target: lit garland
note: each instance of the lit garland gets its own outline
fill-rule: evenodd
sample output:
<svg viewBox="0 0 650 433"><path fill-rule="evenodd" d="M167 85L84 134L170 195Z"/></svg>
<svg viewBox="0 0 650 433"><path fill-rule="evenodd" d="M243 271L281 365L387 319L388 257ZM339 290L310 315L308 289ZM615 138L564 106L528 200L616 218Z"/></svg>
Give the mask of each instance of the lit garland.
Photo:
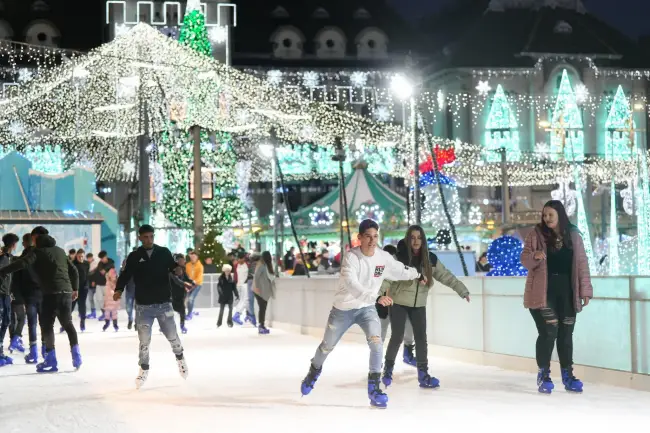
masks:
<svg viewBox="0 0 650 433"><path fill-rule="evenodd" d="M384 223L383 222L384 216L384 212L380 209L379 205L375 204L367 203L369 204L362 204L359 209L355 213L356 219L358 223L361 223L363 220L370 219L380 224Z"/></svg>
<svg viewBox="0 0 650 433"><path fill-rule="evenodd" d="M310 214L309 214L312 226L322 227L326 227L333 224L335 215L334 212L329 209L329 207L324 207L320 208L316 206Z"/></svg>

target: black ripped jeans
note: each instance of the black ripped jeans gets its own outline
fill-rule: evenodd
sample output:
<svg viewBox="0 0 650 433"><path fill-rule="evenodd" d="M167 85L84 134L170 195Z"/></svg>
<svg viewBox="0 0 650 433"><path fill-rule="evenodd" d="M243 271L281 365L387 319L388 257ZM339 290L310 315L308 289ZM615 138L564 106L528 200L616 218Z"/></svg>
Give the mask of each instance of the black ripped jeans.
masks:
<svg viewBox="0 0 650 433"><path fill-rule="evenodd" d="M536 344L536 359L539 368L550 368L551 358L554 346L557 340L557 350L561 368L566 369L572 368L573 362L573 335L576 319L573 291L571 285L570 275L562 274L549 274L548 278L547 301L547 308L530 310L538 331L538 336Z"/></svg>

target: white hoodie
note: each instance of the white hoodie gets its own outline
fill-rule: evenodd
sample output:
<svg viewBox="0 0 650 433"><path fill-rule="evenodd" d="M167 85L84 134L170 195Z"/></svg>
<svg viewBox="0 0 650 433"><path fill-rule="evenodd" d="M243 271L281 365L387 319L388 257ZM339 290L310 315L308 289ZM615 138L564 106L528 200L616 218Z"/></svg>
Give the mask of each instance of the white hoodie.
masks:
<svg viewBox="0 0 650 433"><path fill-rule="evenodd" d="M369 257L364 255L358 247L345 253L334 301L334 307L340 310L347 310L358 309L375 305L383 280L387 279L391 281L413 280L419 278L419 274L415 268L410 268L395 259L389 253L377 248L373 256Z"/></svg>

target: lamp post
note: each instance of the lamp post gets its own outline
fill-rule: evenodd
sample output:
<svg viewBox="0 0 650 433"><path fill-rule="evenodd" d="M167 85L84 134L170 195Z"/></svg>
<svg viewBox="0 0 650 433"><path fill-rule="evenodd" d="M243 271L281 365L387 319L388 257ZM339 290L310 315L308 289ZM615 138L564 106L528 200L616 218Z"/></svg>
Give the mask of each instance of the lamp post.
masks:
<svg viewBox="0 0 650 433"><path fill-rule="evenodd" d="M275 144L275 140L272 139L272 144L266 143L258 145L263 156L271 159L272 185L272 210L274 242L274 249L275 253L274 264L274 269L275 275L278 275L279 269L278 261L281 256L281 247L279 243L279 225L283 224L283 220L278 222L277 207L278 209L277 190L277 154Z"/></svg>
<svg viewBox="0 0 650 433"><path fill-rule="evenodd" d="M421 206L420 187L419 164L419 142L417 136L417 111L416 100L414 94L414 87L410 79L406 76L402 74L396 74L391 81L391 88L397 97L401 100L403 104L409 103L411 114L409 126L410 126L410 135L414 158L414 180L414 190L413 205L415 220L415 224L421 224Z"/></svg>

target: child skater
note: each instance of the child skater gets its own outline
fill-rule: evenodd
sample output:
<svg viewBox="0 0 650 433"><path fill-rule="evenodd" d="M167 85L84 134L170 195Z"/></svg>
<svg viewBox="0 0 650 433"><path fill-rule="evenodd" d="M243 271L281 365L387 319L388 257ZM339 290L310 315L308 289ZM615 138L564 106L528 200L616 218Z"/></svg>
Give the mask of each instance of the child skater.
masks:
<svg viewBox="0 0 650 433"><path fill-rule="evenodd" d="M113 294L114 296L117 280L117 276L113 262L109 261L108 263L104 264L104 268L100 270L100 273L105 276L106 280L104 299L104 317L105 323L102 329L106 331L110 325L110 320L112 319L115 332L119 331L118 322L118 311L120 307L120 302L113 299Z"/></svg>
<svg viewBox="0 0 650 433"><path fill-rule="evenodd" d="M370 349L370 365L368 377L368 396L373 407L387 408L388 397L380 388L383 348L381 337L381 325L375 305L375 301L384 306L392 305L392 300L388 297L384 296L377 299L384 278L392 280L405 280L420 279L421 276L416 269L407 267L393 258L389 253L376 248L379 237L379 225L374 221L369 219L361 222L358 232L359 247L354 248L345 253L333 305L323 339L311 361L309 372L302 382L301 391L304 396L310 393L322 371L322 365L343 335L352 325L357 324L363 329Z"/></svg>
<svg viewBox="0 0 650 433"><path fill-rule="evenodd" d="M239 293L237 289L237 284L232 273L232 266L226 263L222 268L222 273L219 278L217 287L219 296L218 301L220 305L219 318L218 316L217 327L221 327L224 310L224 306L227 305L229 310L228 312L227 325L232 328L233 326L232 310L234 301L239 301Z"/></svg>
<svg viewBox="0 0 650 433"><path fill-rule="evenodd" d="M185 325L186 314L185 303L186 294L194 287L194 283L187 275L184 267L179 261L177 256L177 265L174 269L171 276L172 288L172 309L180 315L180 327L183 334L187 334L187 329Z"/></svg>

